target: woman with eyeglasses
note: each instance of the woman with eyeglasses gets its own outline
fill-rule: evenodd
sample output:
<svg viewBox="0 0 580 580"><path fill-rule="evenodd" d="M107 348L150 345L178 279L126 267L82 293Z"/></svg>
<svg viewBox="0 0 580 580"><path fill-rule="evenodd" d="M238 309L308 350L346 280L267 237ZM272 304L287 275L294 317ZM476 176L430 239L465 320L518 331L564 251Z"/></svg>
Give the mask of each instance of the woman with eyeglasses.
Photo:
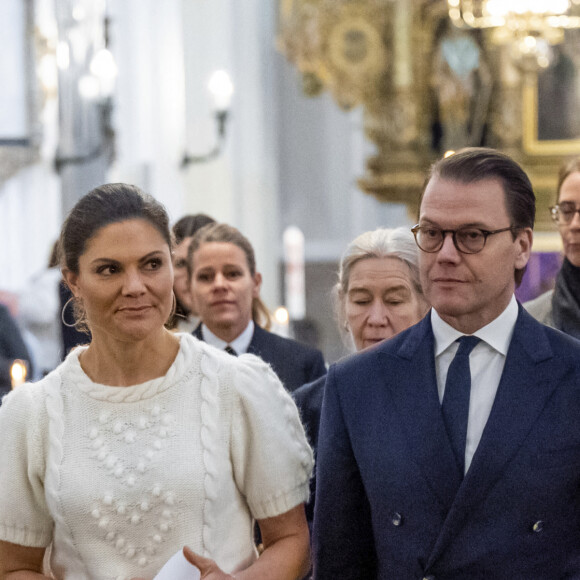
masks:
<svg viewBox="0 0 580 580"><path fill-rule="evenodd" d="M566 163L560 168L557 192L557 204L550 208L552 218L557 225L562 239L564 256L562 266L557 276L555 288L524 304L525 307L537 320L580 339L580 158L574 158Z"/></svg>

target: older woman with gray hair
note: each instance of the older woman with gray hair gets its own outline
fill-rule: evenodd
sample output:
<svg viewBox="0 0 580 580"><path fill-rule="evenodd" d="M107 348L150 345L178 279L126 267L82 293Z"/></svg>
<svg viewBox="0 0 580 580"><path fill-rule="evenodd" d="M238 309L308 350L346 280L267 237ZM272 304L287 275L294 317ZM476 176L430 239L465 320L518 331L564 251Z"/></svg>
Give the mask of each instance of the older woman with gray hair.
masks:
<svg viewBox="0 0 580 580"><path fill-rule="evenodd" d="M372 347L382 341L388 339L421 320L429 308L422 291L418 269L418 250L409 228L400 227L395 229L379 229L361 234L350 243L342 257L338 273L338 280L333 290L335 311L340 331L357 351ZM324 391L325 377L302 386L292 394L299 408L307 434L316 454L321 409ZM311 499L306 509L308 522L312 523L314 503L315 477L311 481Z"/></svg>

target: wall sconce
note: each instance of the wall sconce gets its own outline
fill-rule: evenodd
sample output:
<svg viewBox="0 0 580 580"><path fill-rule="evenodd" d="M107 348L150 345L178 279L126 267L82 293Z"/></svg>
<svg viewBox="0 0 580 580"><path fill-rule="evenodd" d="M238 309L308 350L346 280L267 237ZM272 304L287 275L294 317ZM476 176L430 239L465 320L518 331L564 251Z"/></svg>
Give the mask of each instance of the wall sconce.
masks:
<svg viewBox="0 0 580 580"><path fill-rule="evenodd" d="M208 83L208 89L212 99L213 103L215 119L217 127L217 142L213 149L203 155L191 155L186 151L183 156L181 164L181 168L186 168L189 164L206 162L211 160L218 156L221 152L225 139L226 124L229 116L229 109L234 89L232 82L227 72L222 70L218 70L213 73Z"/></svg>
<svg viewBox="0 0 580 580"><path fill-rule="evenodd" d="M56 172L60 173L63 167L69 165L78 165L87 163L96 160L109 151L113 157L114 145L114 138L115 134L112 124L112 99L109 98L96 103L99 119L100 135L100 143L92 150L85 154L76 156L61 156L57 154L54 160L54 167ZM87 91L92 89L91 83L84 77L79 80L79 92Z"/></svg>
<svg viewBox="0 0 580 580"><path fill-rule="evenodd" d="M86 154L75 156L61 156L57 154L54 161L55 171L60 172L64 166L83 164L97 159L109 151L113 157L114 147L114 131L112 123L113 95L118 69L113 56L108 48L110 19L105 16L104 21L104 46L96 50L90 62L87 72L78 78L77 89L79 97L86 103L90 103L95 107L98 118L98 125L100 132L99 144ZM67 43L61 42L59 52L57 49L57 60L61 69L68 70L70 65L70 55Z"/></svg>

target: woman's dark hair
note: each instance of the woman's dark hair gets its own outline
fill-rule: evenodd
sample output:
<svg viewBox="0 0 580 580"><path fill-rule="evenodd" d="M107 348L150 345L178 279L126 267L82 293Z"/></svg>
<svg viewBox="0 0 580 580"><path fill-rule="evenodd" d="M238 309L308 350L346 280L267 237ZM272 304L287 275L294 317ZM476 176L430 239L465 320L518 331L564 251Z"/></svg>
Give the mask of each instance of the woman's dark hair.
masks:
<svg viewBox="0 0 580 580"><path fill-rule="evenodd" d="M51 248L50 256L49 257L48 268L54 268L60 265L60 255L59 242L57 239L53 244Z"/></svg>
<svg viewBox="0 0 580 580"><path fill-rule="evenodd" d="M533 228L535 219L536 200L532 185L527 175L517 162L507 155L491 148L473 147L462 149L451 155L436 162L432 166L421 197L421 202L427 185L432 178L437 177L447 180L468 184L484 180L493 179L499 180L502 185L510 224L514 229ZM522 269L516 269L514 274L517 287L521 283L526 267ZM515 240L516 231L511 233Z"/></svg>
<svg viewBox="0 0 580 580"><path fill-rule="evenodd" d="M164 207L151 196L143 192L136 186L120 183L102 185L92 190L80 199L71 210L63 224L58 244L62 270L68 270L75 274L79 274L79 260L86 250L89 242L102 228L111 224L133 219L145 220L158 230L170 249L172 248L172 239L169 227L169 219ZM89 330L83 306L79 301L73 299L74 325L78 331L85 332Z"/></svg>
<svg viewBox="0 0 580 580"><path fill-rule="evenodd" d="M194 254L203 244L212 242L225 243L231 243L238 247L244 252L249 270L252 277L256 275L256 264L254 250L248 239L238 230L234 227L227 224L214 223L201 228L194 236L189 246L187 263L188 277L191 281L193 274L193 264ZM258 297L253 299L252 306L252 319L255 323L269 330L271 326L271 319L270 312L260 298Z"/></svg>
<svg viewBox="0 0 580 580"><path fill-rule="evenodd" d="M185 239L192 238L199 229L209 224L216 223L213 218L205 214L200 213L198 214L189 214L182 217L173 225L172 230L175 244L178 245ZM176 294L176 299L174 315L168 323L168 328L173 329L177 328L179 320L186 320L190 314L190 309L185 306Z"/></svg>
<svg viewBox="0 0 580 580"><path fill-rule="evenodd" d="M135 186L121 183L113 183L100 186L92 190L80 199L69 213L62 227L59 243L61 262L61 267L74 273L79 274L79 260L86 250L88 242L96 235L99 230L108 225L132 219L142 219L148 222L157 229L171 249L172 241L169 225L169 219L164 207L151 196L145 193Z"/></svg>
<svg viewBox="0 0 580 580"><path fill-rule="evenodd" d="M180 244L185 238L193 237L198 230L209 224L216 223L216 220L205 214L200 213L198 214L186 215L179 219L174 225L172 229L176 244Z"/></svg>

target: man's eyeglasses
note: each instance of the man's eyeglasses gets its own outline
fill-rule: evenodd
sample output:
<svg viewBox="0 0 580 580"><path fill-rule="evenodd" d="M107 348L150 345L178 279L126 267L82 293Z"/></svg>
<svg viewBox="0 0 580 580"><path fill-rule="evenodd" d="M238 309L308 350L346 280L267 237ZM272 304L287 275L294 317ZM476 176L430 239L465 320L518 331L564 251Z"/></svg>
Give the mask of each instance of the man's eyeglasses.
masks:
<svg viewBox="0 0 580 580"><path fill-rule="evenodd" d="M566 225L572 222L573 218L576 213L580 213L580 207L577 207L575 203L571 202L563 202L549 208L551 213L551 216L555 223L562 225Z"/></svg>
<svg viewBox="0 0 580 580"><path fill-rule="evenodd" d="M423 251L429 253L437 253L443 246L446 234L450 232L455 248L460 252L466 254L475 254L481 252L485 246L488 237L502 232L512 231L519 229L512 226L491 231L468 226L460 228L456 230L445 230L431 226L421 226L417 224L411 230L414 235L418 247Z"/></svg>

